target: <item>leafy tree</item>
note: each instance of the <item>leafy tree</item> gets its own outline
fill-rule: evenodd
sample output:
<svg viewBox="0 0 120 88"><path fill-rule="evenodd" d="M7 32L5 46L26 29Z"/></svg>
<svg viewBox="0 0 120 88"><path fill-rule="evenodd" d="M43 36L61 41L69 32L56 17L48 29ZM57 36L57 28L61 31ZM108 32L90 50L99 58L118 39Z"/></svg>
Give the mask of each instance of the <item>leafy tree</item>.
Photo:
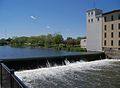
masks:
<svg viewBox="0 0 120 88"><path fill-rule="evenodd" d="M54 42L55 44L59 44L63 42L63 40L64 40L62 35L60 34L55 34L54 37Z"/></svg>
<svg viewBox="0 0 120 88"><path fill-rule="evenodd" d="M7 45L7 42L3 37L0 41L0 45L2 46Z"/></svg>
<svg viewBox="0 0 120 88"><path fill-rule="evenodd" d="M23 37L25 36L21 37L15 37L15 38L11 40L11 45L14 46L23 46L26 45L24 44L28 42L27 41L28 37Z"/></svg>
<svg viewBox="0 0 120 88"><path fill-rule="evenodd" d="M67 39L65 41L66 44L70 46L74 46L76 44L76 40L71 37L67 37Z"/></svg>
<svg viewBox="0 0 120 88"><path fill-rule="evenodd" d="M52 34L48 34L46 37L45 41L45 45L46 47L50 47L53 43L53 38Z"/></svg>
<svg viewBox="0 0 120 88"><path fill-rule="evenodd" d="M44 35L38 36L39 39L38 40L38 45L41 46L45 46L45 44L46 36Z"/></svg>

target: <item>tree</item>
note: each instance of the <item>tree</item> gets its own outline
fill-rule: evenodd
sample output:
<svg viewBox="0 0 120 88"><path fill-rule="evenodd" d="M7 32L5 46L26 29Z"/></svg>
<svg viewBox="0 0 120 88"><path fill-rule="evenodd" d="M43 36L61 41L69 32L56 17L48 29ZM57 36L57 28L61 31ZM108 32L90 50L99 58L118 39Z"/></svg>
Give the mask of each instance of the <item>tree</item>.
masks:
<svg viewBox="0 0 120 88"><path fill-rule="evenodd" d="M45 46L47 47L51 46L53 42L53 38L52 34L48 34L46 37L45 42Z"/></svg>
<svg viewBox="0 0 120 88"><path fill-rule="evenodd" d="M0 41L0 45L2 46L7 45L7 42L3 37Z"/></svg>
<svg viewBox="0 0 120 88"><path fill-rule="evenodd" d="M39 40L38 41L38 45L41 46L45 46L46 36L44 35L38 36Z"/></svg>
<svg viewBox="0 0 120 88"><path fill-rule="evenodd" d="M53 40L54 38L54 43L57 44L59 44L63 42L63 40L64 40L62 35L60 34L55 34Z"/></svg>
<svg viewBox="0 0 120 88"><path fill-rule="evenodd" d="M11 40L11 45L14 46L24 46L25 44L26 42L27 44L28 37L22 36L24 37L15 37L15 38Z"/></svg>

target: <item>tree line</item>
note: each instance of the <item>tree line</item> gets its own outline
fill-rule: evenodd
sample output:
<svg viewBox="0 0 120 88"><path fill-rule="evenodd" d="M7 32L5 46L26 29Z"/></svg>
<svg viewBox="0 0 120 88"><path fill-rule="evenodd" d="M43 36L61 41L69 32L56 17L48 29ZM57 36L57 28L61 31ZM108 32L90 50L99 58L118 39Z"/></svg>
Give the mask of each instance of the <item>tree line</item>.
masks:
<svg viewBox="0 0 120 88"><path fill-rule="evenodd" d="M28 46L35 47L44 47L48 48L55 47L53 48L68 47L72 47L79 46L80 48L80 40L86 37L78 37L75 39L71 37L67 37L67 39L64 39L62 35L60 34L49 34L47 35L34 36L28 37L24 36L20 37L17 37L5 39L1 38L3 39L0 39L0 45L7 45L15 47L24 47Z"/></svg>

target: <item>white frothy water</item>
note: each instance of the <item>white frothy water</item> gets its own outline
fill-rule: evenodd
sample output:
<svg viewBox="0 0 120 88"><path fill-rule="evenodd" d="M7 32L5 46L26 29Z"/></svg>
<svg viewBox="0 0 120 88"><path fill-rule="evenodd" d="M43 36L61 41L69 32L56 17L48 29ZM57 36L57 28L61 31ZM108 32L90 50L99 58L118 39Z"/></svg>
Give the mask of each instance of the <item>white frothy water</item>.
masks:
<svg viewBox="0 0 120 88"><path fill-rule="evenodd" d="M65 83L67 85L73 85L71 84L72 82L64 78L64 76L65 76L71 80L73 78L75 79L73 80L78 80L78 74L74 75L76 71L77 72L87 73L88 70L91 71L97 70L100 71L102 66L103 67L114 65L113 63L116 62L120 62L120 60L116 59L103 59L105 60L100 60L88 62L83 62L83 61L81 62L69 63L69 61L65 61L66 65L60 66L51 67L47 68L40 68L32 70L27 70L15 72L15 73L21 80L25 82L25 84L29 86L31 88L38 88L40 87L32 87L33 84L38 85L34 82L37 82L34 80L38 80L38 79L43 81L49 84L53 84L57 86L58 84L56 82L48 80L48 78L53 78L59 80L61 82ZM42 87L39 88L46 88L44 87L40 86ZM76 77L72 77L73 76L77 76ZM49 64L48 64L49 66L51 65ZM70 77L68 76L72 76ZM78 88L77 86L76 88Z"/></svg>

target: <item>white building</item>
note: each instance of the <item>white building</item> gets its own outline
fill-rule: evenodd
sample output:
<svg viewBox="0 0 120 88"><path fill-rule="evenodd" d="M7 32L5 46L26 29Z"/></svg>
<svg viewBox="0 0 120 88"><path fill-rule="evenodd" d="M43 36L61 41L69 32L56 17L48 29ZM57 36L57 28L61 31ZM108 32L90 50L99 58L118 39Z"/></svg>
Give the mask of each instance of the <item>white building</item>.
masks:
<svg viewBox="0 0 120 88"><path fill-rule="evenodd" d="M86 48L87 39L81 39L81 40L80 44L81 48Z"/></svg>
<svg viewBox="0 0 120 88"><path fill-rule="evenodd" d="M88 10L86 14L86 16L87 20L86 18L87 26L86 24L87 31L87 45L86 46L88 51L102 51L102 10L98 9L95 8L95 9Z"/></svg>

